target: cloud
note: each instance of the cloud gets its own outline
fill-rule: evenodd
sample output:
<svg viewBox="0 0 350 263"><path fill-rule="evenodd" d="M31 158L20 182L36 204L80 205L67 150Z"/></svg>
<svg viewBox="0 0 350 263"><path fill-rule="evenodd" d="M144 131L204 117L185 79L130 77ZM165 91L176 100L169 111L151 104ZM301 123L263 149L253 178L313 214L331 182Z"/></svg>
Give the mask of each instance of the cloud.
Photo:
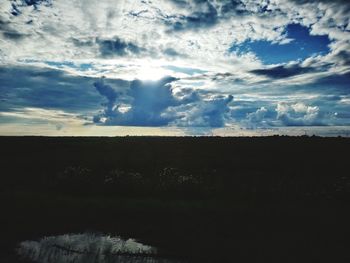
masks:
<svg viewBox="0 0 350 263"><path fill-rule="evenodd" d="M249 72L259 75L267 76L268 77L274 79L286 78L298 75L310 73L320 70L312 67L303 67L299 65L295 64L290 66L288 65L284 65L261 69L252 70Z"/></svg>
<svg viewBox="0 0 350 263"><path fill-rule="evenodd" d="M167 48L165 49L164 49L163 53L168 56L173 57L182 57L183 55L178 52L173 48Z"/></svg>
<svg viewBox="0 0 350 263"><path fill-rule="evenodd" d="M44 5L48 6L51 5L52 0L18 0L20 1L15 0L14 1L10 1L11 3L12 11L12 15L16 16L21 14L23 12L19 11L23 8L32 6L36 9L37 9L39 5Z"/></svg>
<svg viewBox="0 0 350 263"><path fill-rule="evenodd" d="M229 108L228 104L233 100L233 96L216 96L207 98L192 89L183 89L175 93L172 89L171 84L177 79L169 77L157 81L145 81L135 80L130 82L130 87L126 90L124 98L119 98L119 95L110 87L105 85L101 82L97 82L93 85L99 90L100 94L106 97L108 101L105 105L105 109L94 117L94 121L102 125L111 125L152 126L174 126L189 127L193 126L198 127L221 127L226 125L226 117L229 117Z"/></svg>
<svg viewBox="0 0 350 263"><path fill-rule="evenodd" d="M311 85L305 86L300 86L300 89L304 90L309 90L311 89L321 94L334 95L345 95L349 94L348 83L349 85L350 77L350 72L347 72L343 74L330 74L325 76L321 76L314 81Z"/></svg>
<svg viewBox="0 0 350 263"><path fill-rule="evenodd" d="M320 116L320 111L318 106L308 106L302 103L291 104L283 103L279 103L276 108L277 115L276 119L281 121L284 125L291 126L316 126L325 125Z"/></svg>
<svg viewBox="0 0 350 263"><path fill-rule="evenodd" d="M40 5L51 6L52 2L52 0L9 0L8 2L12 3L11 4L10 14L14 16L18 16L22 14L22 13L26 13L26 11L25 9L29 7L33 7L35 9L33 10L38 10L38 8Z"/></svg>
<svg viewBox="0 0 350 263"><path fill-rule="evenodd" d="M173 121L169 124L182 127L224 127L228 121L229 122L231 118L229 105L233 100L232 94L227 96L220 96L212 98L205 100L200 100L193 103L187 104L183 104L179 107L172 107L167 110L164 115L173 119Z"/></svg>
<svg viewBox="0 0 350 263"><path fill-rule="evenodd" d="M192 6L196 9L190 14L186 16L179 16L174 23L169 23L174 31L188 30L189 29L196 30L202 27L208 27L212 26L216 24L218 19L218 14L216 9L211 2L207 1L194 1ZM186 6L183 1L173 1L182 6ZM190 3L186 4L190 6Z"/></svg>
<svg viewBox="0 0 350 263"><path fill-rule="evenodd" d="M342 5L344 4L350 6L349 2L346 0L316 0L318 1L310 0L292 0L290 1L297 3L297 4L301 4L316 3L314 2L319 3L331 3L342 4Z"/></svg>
<svg viewBox="0 0 350 263"><path fill-rule="evenodd" d="M105 109L99 114L94 117L94 122L106 125L120 125L143 126L163 126L168 124L169 120L160 115L167 107L179 104L179 102L173 95L170 84L176 79L170 77L166 77L158 81L146 81L134 80L129 83L129 88L125 91L124 100L117 100L117 94L111 87L107 86L100 82L96 82L94 85L99 92L107 98L108 102ZM125 102L124 109L126 108L129 110L120 110Z"/></svg>
<svg viewBox="0 0 350 263"><path fill-rule="evenodd" d="M5 38L16 41L23 39L25 36L26 35L15 31L3 31L2 34Z"/></svg>
<svg viewBox="0 0 350 263"><path fill-rule="evenodd" d="M254 14L258 16L269 12L268 8L268 4L264 2L260 3L249 1L234 0L226 1L220 1L204 0L200 1L194 0L171 0L180 9L177 11L190 10L186 14L180 13L182 15L163 16L165 23L172 28L172 31L183 31L187 30L196 31L200 29L213 27L228 20L233 17L237 18Z"/></svg>
<svg viewBox="0 0 350 263"><path fill-rule="evenodd" d="M335 55L338 60L341 64L346 66L350 66L350 52L345 50L342 50Z"/></svg>
<svg viewBox="0 0 350 263"><path fill-rule="evenodd" d="M308 126L345 126L350 124L350 115L347 113L350 108L347 102L347 97L337 96L317 96L312 98L300 98L297 100L288 102L274 101L255 101L250 103L244 102L242 107L242 101L235 101L232 111L232 116L237 124L239 122L242 127L246 127L250 129L269 128L277 127Z"/></svg>
<svg viewBox="0 0 350 263"><path fill-rule="evenodd" d="M0 18L0 31L5 39L16 41L21 40L26 36L26 34L18 32L16 29L12 28L10 23L8 22L2 21Z"/></svg>
<svg viewBox="0 0 350 263"><path fill-rule="evenodd" d="M247 118L250 123L262 123L268 111L265 107L262 107L260 108L254 112L249 113L247 114Z"/></svg>
<svg viewBox="0 0 350 263"><path fill-rule="evenodd" d="M99 44L99 49L103 57L120 56L133 55L137 55L144 51L145 51L145 49L140 47L135 44L131 42L127 42L117 37L113 39L100 40L99 38L97 41L98 46Z"/></svg>
<svg viewBox="0 0 350 263"><path fill-rule="evenodd" d="M53 0L22 0L21 3L22 1L22 5L33 6L36 8L38 5L43 4L50 5L52 1Z"/></svg>
<svg viewBox="0 0 350 263"><path fill-rule="evenodd" d="M109 107L112 105L114 105L117 98L118 94L114 89L109 86L104 84L103 81L103 79L101 79L101 81L93 83L96 89L101 95L106 97L108 101L107 106Z"/></svg>
<svg viewBox="0 0 350 263"><path fill-rule="evenodd" d="M100 100L96 91L91 86L92 79L76 76L69 75L63 71L37 67L9 66L2 66L0 69L0 97L2 101L0 105L0 110L11 110L12 108L27 107L50 109L58 109L70 112L77 112L94 111L98 109Z"/></svg>

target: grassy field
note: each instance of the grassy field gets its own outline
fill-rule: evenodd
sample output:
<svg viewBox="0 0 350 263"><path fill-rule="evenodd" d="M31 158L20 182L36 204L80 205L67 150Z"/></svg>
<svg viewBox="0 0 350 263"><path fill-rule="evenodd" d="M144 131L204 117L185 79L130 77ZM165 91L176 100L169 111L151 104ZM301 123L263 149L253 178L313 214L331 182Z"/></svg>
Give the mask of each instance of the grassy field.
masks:
<svg viewBox="0 0 350 263"><path fill-rule="evenodd" d="M1 170L0 262L20 262L15 255L15 249L19 241L42 238L43 236L91 231L136 238L143 242L157 247L163 256L196 262L350 262L350 224L350 183L349 160L350 140L343 138L295 137L275 137L250 138L188 137L182 138L168 137L73 138L25 137L0 137L1 153Z"/></svg>

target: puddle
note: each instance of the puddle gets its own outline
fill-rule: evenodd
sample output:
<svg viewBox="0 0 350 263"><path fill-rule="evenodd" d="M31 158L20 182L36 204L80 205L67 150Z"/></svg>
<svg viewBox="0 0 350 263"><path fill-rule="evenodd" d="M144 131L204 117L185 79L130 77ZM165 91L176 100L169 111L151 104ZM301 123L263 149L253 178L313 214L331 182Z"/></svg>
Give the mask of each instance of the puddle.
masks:
<svg viewBox="0 0 350 263"><path fill-rule="evenodd" d="M125 240L119 237L114 237L88 233L90 234L68 234L56 236L45 237L37 241L24 241L20 243L17 251L20 256L26 259L30 259L34 262L43 263L129 263L179 263L177 261L161 258L157 256L157 249L151 246L145 245L133 239L129 239Z"/></svg>

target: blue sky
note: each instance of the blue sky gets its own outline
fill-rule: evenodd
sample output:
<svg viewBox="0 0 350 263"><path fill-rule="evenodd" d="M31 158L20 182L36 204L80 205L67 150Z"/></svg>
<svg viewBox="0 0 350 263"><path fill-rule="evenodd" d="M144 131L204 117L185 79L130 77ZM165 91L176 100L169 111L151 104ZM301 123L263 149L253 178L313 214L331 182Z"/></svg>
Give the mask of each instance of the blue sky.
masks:
<svg viewBox="0 0 350 263"><path fill-rule="evenodd" d="M0 2L0 135L203 135L207 134L230 135L304 134L333 135L349 135L350 129L350 2L339 0L332 1L284 0L225 0L221 1L207 0L128 1L82 0L5 0Z"/></svg>
<svg viewBox="0 0 350 263"><path fill-rule="evenodd" d="M286 43L274 43L273 41L261 40L254 40L256 41L247 40L242 43L232 46L232 52L236 52L240 55L250 52L254 53L264 64L271 64L286 63L298 60L304 60L309 57L328 54L330 51L329 45L331 42L327 35L310 35L310 28L297 24L290 24L286 26L284 33L289 41Z"/></svg>

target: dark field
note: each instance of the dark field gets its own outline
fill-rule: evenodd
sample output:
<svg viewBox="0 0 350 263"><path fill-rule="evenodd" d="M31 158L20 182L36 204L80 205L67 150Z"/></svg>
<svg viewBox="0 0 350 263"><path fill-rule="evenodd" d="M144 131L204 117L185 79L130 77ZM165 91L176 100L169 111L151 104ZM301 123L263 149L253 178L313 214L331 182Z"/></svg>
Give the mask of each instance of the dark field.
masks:
<svg viewBox="0 0 350 263"><path fill-rule="evenodd" d="M149 137L93 138L5 137L0 137L1 153L1 171L0 262L23 262L16 257L15 249L20 241L67 233L99 232L135 238L143 242L158 247L161 255L191 262L325 262L350 263L350 154L350 139L339 138L293 137L220 138L216 137L184 138Z"/></svg>

